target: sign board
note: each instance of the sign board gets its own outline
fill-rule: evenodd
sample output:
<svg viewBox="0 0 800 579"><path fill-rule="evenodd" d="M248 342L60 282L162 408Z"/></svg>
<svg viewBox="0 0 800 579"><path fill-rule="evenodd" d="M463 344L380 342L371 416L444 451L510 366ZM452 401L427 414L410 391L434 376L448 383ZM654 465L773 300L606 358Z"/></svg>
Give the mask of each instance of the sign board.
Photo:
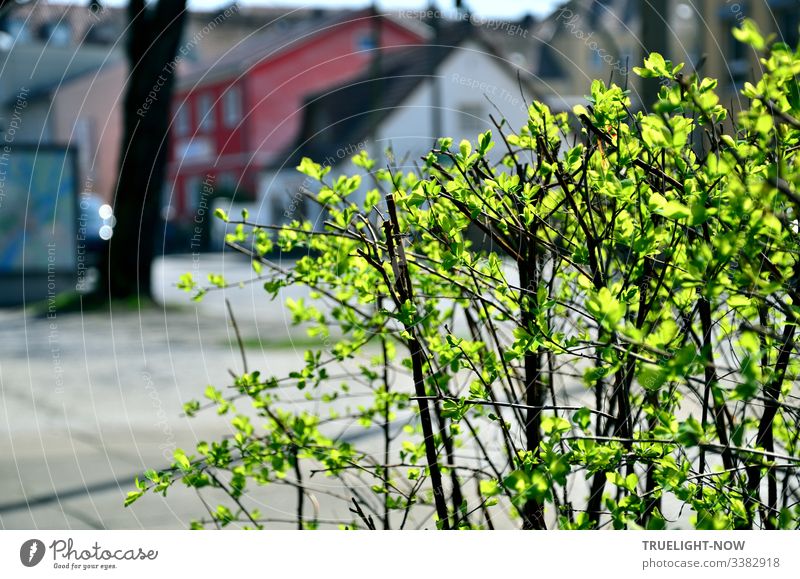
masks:
<svg viewBox="0 0 800 579"><path fill-rule="evenodd" d="M21 275L75 272L76 265L77 177L75 151L69 147L15 144L0 146L0 275L16 274Z"/></svg>

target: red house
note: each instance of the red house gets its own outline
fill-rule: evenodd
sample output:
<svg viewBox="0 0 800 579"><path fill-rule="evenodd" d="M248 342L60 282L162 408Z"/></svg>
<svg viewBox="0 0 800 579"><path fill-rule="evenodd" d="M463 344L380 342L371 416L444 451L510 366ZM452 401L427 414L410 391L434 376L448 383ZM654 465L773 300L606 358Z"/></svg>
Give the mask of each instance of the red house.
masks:
<svg viewBox="0 0 800 579"><path fill-rule="evenodd" d="M418 21L398 19L365 11L328 13L282 29L279 19L260 32L244 39L215 61L193 67L193 71L179 78L175 97L168 170L168 189L164 202L176 216L190 219L207 191L236 191L236 199L244 201L255 197L258 171L265 165L273 164L296 140L303 116L304 98L362 75L380 50L419 44L425 37L426 27Z"/></svg>

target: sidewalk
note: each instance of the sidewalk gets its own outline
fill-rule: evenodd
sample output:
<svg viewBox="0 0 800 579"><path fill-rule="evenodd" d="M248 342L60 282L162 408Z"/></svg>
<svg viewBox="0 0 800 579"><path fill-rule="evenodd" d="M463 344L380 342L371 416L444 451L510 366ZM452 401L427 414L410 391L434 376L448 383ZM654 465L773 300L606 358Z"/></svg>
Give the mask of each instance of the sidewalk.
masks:
<svg viewBox="0 0 800 579"><path fill-rule="evenodd" d="M81 314L57 314L54 319L32 318L20 310L0 311L0 496L0 528L78 529L83 528L187 528L190 520L206 513L196 495L179 485L170 490L168 500L149 494L129 508L123 508L124 497L133 487L133 477L147 469L167 466L176 447L192 450L197 441L217 438L228 432L226 418L207 411L192 419L181 417L183 402L200 397L207 384L223 387L231 380L227 369L241 369L241 358L232 328L227 321L223 296L216 293L197 305L189 300L189 295L169 286L193 266L190 257L163 260L156 269L157 298L170 307ZM301 364L305 345L292 346L282 301L271 302L259 283L228 292L243 337L250 343L261 341L265 349L247 348L249 366L281 375ZM203 269L196 277L203 280L208 271L224 272L232 281L252 276L246 262L204 256ZM270 490L267 508L281 510L280 504L293 505L293 492L278 487Z"/></svg>

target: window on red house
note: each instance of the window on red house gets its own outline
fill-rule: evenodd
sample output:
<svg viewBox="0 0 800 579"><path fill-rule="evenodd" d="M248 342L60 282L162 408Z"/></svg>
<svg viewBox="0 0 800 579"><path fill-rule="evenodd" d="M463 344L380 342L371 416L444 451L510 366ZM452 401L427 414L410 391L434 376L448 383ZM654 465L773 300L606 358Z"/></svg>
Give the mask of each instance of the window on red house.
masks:
<svg viewBox="0 0 800 579"><path fill-rule="evenodd" d="M226 127L233 128L237 126L241 119L242 114L241 99L240 91L238 86L232 86L223 94L223 122Z"/></svg>
<svg viewBox="0 0 800 579"><path fill-rule="evenodd" d="M218 183L218 187L221 192L228 193L235 193L237 186L237 175L233 172L223 172L219 174Z"/></svg>
<svg viewBox="0 0 800 579"><path fill-rule="evenodd" d="M180 105L178 109L175 112L174 123L175 131L177 136L184 136L189 133L190 125L188 103L185 103Z"/></svg>
<svg viewBox="0 0 800 579"><path fill-rule="evenodd" d="M202 94L198 100L198 112L201 129L207 131L213 130L215 125L214 122L214 109L213 111L214 100L212 94Z"/></svg>
<svg viewBox="0 0 800 579"><path fill-rule="evenodd" d="M360 32L356 34L354 43L356 51L367 51L375 49L377 45L375 39L375 34L372 32Z"/></svg>
<svg viewBox="0 0 800 579"><path fill-rule="evenodd" d="M191 176L186 179L185 183L184 200L185 202L184 207L186 212L193 212L198 207L202 191L203 181L200 176Z"/></svg>

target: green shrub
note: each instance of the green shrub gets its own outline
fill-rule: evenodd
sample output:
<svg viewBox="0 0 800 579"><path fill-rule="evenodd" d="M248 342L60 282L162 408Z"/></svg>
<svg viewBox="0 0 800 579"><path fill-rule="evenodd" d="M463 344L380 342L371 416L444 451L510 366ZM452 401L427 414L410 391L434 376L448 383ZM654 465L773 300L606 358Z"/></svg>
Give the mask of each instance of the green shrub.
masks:
<svg viewBox="0 0 800 579"><path fill-rule="evenodd" d="M194 526L239 524L263 527L269 518L246 506L255 485L290 484L297 489L298 526L317 527L316 505L323 501L353 501L348 527L403 527L411 522L442 528L489 528L509 522L524 528L662 528L690 523L699 528L798 528L798 374L796 318L800 313L799 228L800 56L778 43L763 53L763 79L743 89L750 106L732 119L715 94L716 80L687 75L655 53L635 72L663 80L653 114L631 111L627 93L595 80L587 106L555 115L541 102L530 105L528 125L509 135L502 124L473 143L442 139L416 173L380 167L363 152L356 160L375 180L369 187L358 176L328 180L328 169L305 159L298 169L322 184L318 198L329 218L319 230L299 221L276 230L260 226L231 235L228 244L248 255L271 297L292 283L307 286L326 307L290 302L291 316L330 346L306 352L305 366L285 377L250 372L236 376L232 390L207 389L205 404L232 418L236 435L177 454L172 470L148 473L128 499L130 503L149 489L164 491L178 480L191 487L221 487L230 499ZM322 405L358 392L370 394L352 412L330 415L291 410L281 400L297 389ZM303 247L307 254L285 270L263 257L275 243L284 251ZM373 448L337 434L336 425L382 432ZM336 479L340 493L322 494L312 489L311 471ZM181 286L201 294L227 285L217 276L206 289L187 276ZM765 42L748 22L736 35L760 49ZM236 412L240 404L252 404L257 419ZM492 164L486 153L502 147L502 163ZM336 377L331 367L346 367L347 378ZM202 407L194 401L186 407L192 414Z"/></svg>

